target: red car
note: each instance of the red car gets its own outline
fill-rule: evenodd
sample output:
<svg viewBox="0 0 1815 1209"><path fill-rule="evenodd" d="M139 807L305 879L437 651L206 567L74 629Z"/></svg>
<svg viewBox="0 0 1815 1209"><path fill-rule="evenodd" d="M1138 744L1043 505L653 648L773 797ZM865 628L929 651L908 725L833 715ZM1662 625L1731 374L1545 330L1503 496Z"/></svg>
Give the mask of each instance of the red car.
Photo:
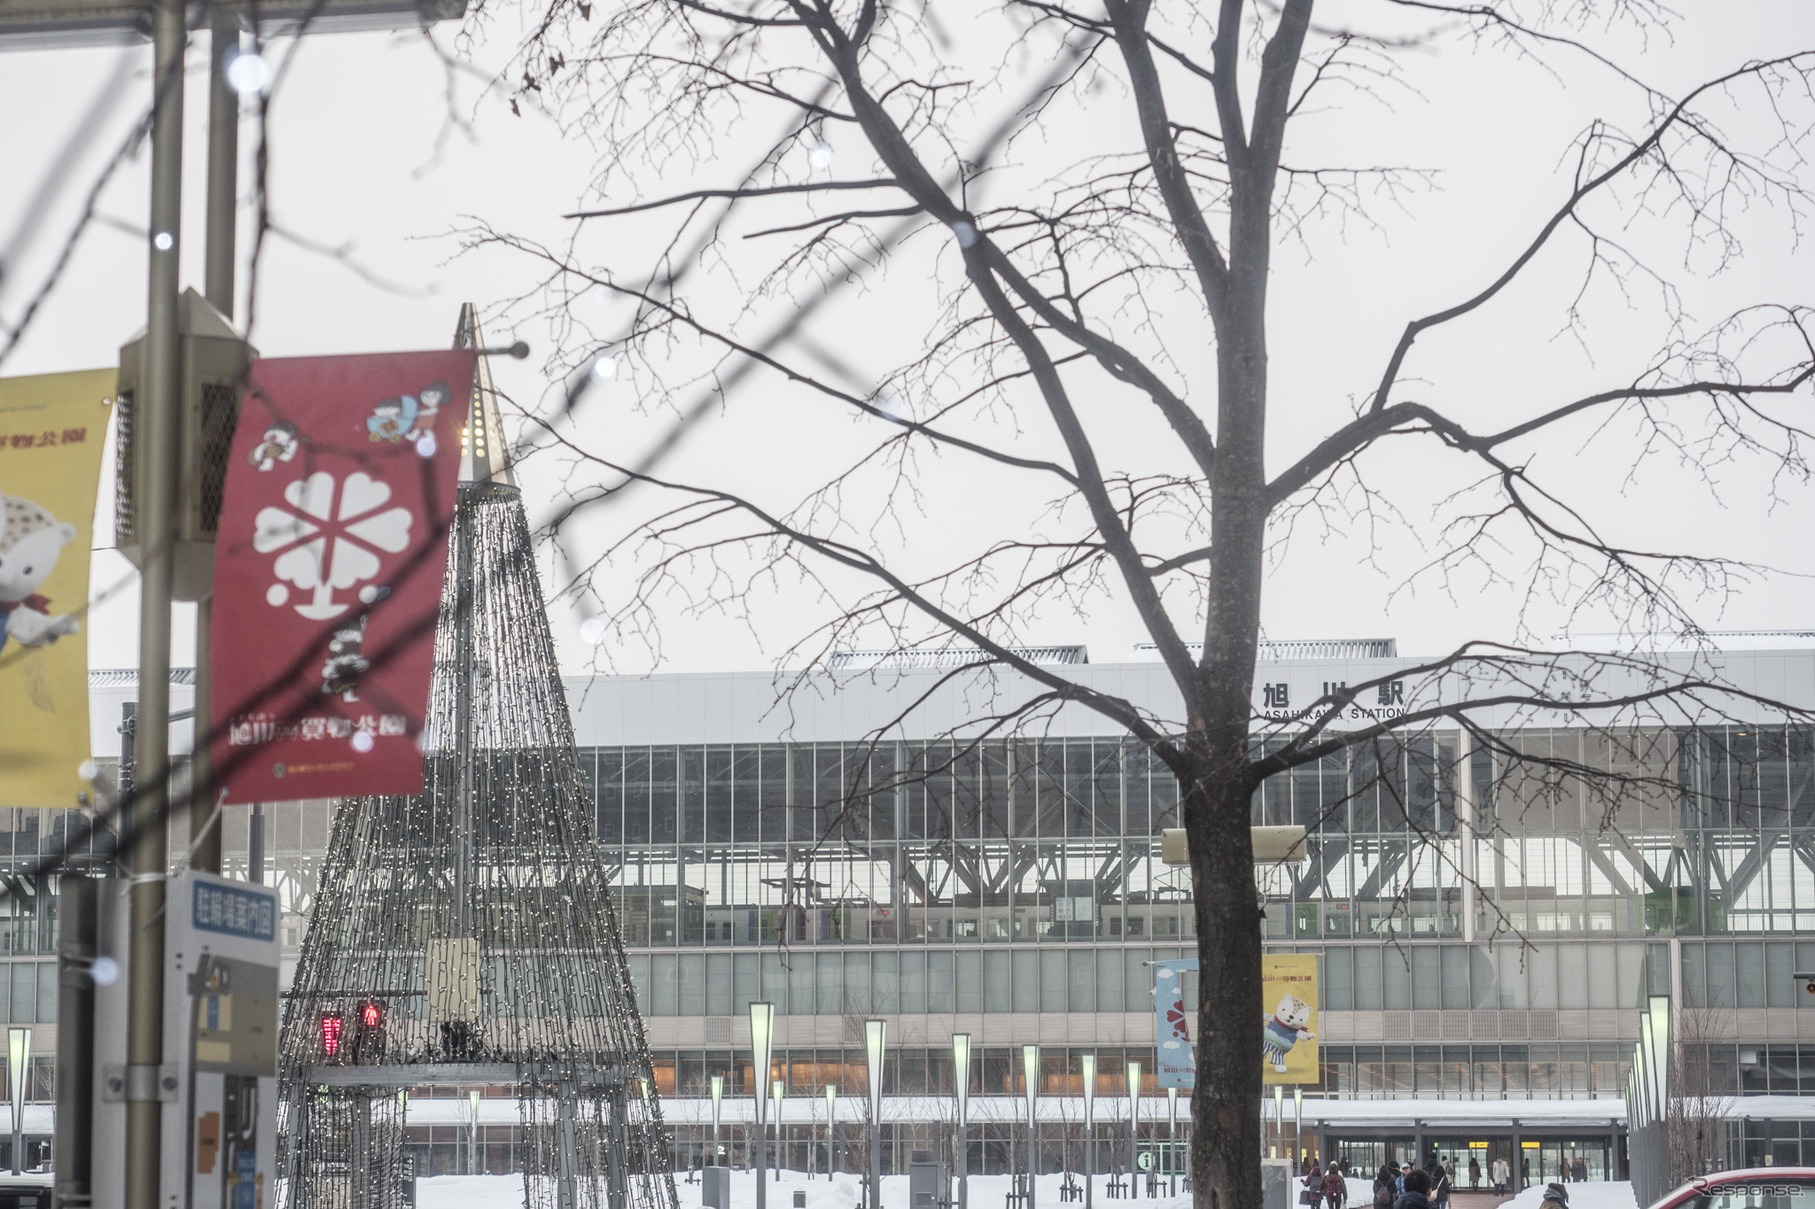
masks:
<svg viewBox="0 0 1815 1209"><path fill-rule="evenodd" d="M1811 1209L1815 1209L1815 1167L1784 1167L1749 1168L1724 1171L1695 1179L1658 1200L1650 1209Z"/></svg>

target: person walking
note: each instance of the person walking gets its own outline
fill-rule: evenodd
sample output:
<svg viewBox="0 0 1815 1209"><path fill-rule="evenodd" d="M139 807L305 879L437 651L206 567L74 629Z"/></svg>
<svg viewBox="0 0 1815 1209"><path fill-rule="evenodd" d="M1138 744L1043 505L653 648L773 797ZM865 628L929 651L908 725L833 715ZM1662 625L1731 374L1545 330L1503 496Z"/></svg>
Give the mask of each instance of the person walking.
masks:
<svg viewBox="0 0 1815 1209"><path fill-rule="evenodd" d="M1569 1195L1568 1191L1563 1184L1554 1182L1547 1185L1542 1198L1540 1209L1568 1209Z"/></svg>
<svg viewBox="0 0 1815 1209"><path fill-rule="evenodd" d="M1507 1185L1510 1179L1510 1166L1508 1160L1504 1156L1494 1159L1490 1165L1492 1185L1496 1195L1506 1195L1508 1191Z"/></svg>
<svg viewBox="0 0 1815 1209"><path fill-rule="evenodd" d="M1395 1202L1393 1209L1436 1209L1429 1196L1432 1186L1432 1180L1428 1172L1411 1167L1403 1176L1404 1191Z"/></svg>
<svg viewBox="0 0 1815 1209"><path fill-rule="evenodd" d="M1398 1184L1399 1176L1398 1165L1389 1159L1381 1168L1374 1181L1374 1201L1375 1209L1393 1209L1399 1194Z"/></svg>
<svg viewBox="0 0 1815 1209"><path fill-rule="evenodd" d="M1324 1192L1327 1209L1345 1209L1347 1194L1346 1182L1340 1168L1333 1163L1324 1178Z"/></svg>
<svg viewBox="0 0 1815 1209"><path fill-rule="evenodd" d="M1478 1158L1471 1152L1468 1163L1469 1182L1471 1191L1477 1190L1480 1182L1481 1169Z"/></svg>
<svg viewBox="0 0 1815 1209"><path fill-rule="evenodd" d="M1313 1209L1321 1209L1324 1193L1322 1168L1313 1160L1309 1171L1305 1175L1302 1182L1307 1195L1301 1202Z"/></svg>
<svg viewBox="0 0 1815 1209"><path fill-rule="evenodd" d="M1430 1177L1431 1185L1428 1198L1434 1209L1447 1209L1453 1187L1453 1181L1445 1165L1434 1158L1431 1169L1425 1173Z"/></svg>

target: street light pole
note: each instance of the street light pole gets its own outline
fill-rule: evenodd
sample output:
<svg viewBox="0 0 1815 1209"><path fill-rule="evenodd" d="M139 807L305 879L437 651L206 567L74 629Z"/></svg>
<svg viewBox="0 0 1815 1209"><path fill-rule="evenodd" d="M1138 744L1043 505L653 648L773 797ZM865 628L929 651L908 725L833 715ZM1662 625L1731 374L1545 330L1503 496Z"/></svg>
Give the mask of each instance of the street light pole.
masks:
<svg viewBox="0 0 1815 1209"><path fill-rule="evenodd" d="M835 1136L836 1104L836 1086L828 1083L825 1087L825 1097L827 1109L827 1168L828 1180L836 1170Z"/></svg>
<svg viewBox="0 0 1815 1209"><path fill-rule="evenodd" d="M1273 1157L1278 1158L1284 1149L1283 1118L1283 1085L1274 1084L1273 1089L1273 1096L1275 1112L1275 1144Z"/></svg>
<svg viewBox="0 0 1815 1209"><path fill-rule="evenodd" d="M756 1119L754 1131L756 1170L756 1209L766 1209L766 1154L764 1081L769 1077L772 1053L774 1004L760 1001L751 1003L749 1008L753 1058L752 1085Z"/></svg>
<svg viewBox="0 0 1815 1209"><path fill-rule="evenodd" d="M1028 1135L1027 1160L1024 1209L1033 1209L1036 1165L1036 1111L1035 1107L1038 1085L1039 1050L1036 1044L1023 1045L1024 1082Z"/></svg>
<svg viewBox="0 0 1815 1209"><path fill-rule="evenodd" d="M1305 1155L1302 1130L1303 1122L1303 1087L1295 1086L1293 1092L1295 1120L1293 1160L1295 1173L1302 1166Z"/></svg>
<svg viewBox="0 0 1815 1209"><path fill-rule="evenodd" d="M720 1073L710 1077L710 1096L712 1109L711 1160L710 1166L719 1166L721 1108L724 1084L724 1077Z"/></svg>
<svg viewBox="0 0 1815 1209"><path fill-rule="evenodd" d="M782 1115L782 1107L785 1094L785 1082L781 1079L774 1079L771 1085L771 1092L775 1118L774 1122L776 1149L775 1168L778 1182L780 1173L786 1160L786 1146Z"/></svg>
<svg viewBox="0 0 1815 1209"><path fill-rule="evenodd" d="M881 1118L882 1084L886 1039L886 1020L870 1019L865 1022L866 1050L871 1115L870 1146L870 1194L869 1209L881 1209L880 1187L881 1175Z"/></svg>
<svg viewBox="0 0 1815 1209"><path fill-rule="evenodd" d="M8 1074L12 1120L12 1174L19 1175L24 1168L22 1157L24 1142L23 1117L32 1040L32 1029L12 1026L8 1031Z"/></svg>
<svg viewBox="0 0 1815 1209"><path fill-rule="evenodd" d="M1084 1209L1092 1209L1093 1203L1094 1151L1094 1136L1093 1115L1097 1069L1097 1059L1095 1054L1081 1055L1082 1089L1084 1116L1083 1160L1084 1172Z"/></svg>
<svg viewBox="0 0 1815 1209"><path fill-rule="evenodd" d="M971 1035L967 1033L953 1033L952 1038L954 1065L954 1091L957 1108L955 1147L955 1157L959 1186L958 1190L957 1209L968 1209L968 1100L970 1080Z"/></svg>
<svg viewBox="0 0 1815 1209"><path fill-rule="evenodd" d="M1177 1196L1178 1153L1177 1148L1178 1100L1178 1087L1172 1086L1167 1088L1169 1117L1168 1138L1168 1149L1170 1161L1169 1195Z"/></svg>
<svg viewBox="0 0 1815 1209"><path fill-rule="evenodd" d="M142 385L133 405L137 491L134 526L141 549L138 731L131 819L130 957L127 1056L124 1209L159 1209L161 1198L162 1105L158 1086L164 1054L164 923L168 846L171 607L174 588L174 517L179 455L180 356L179 339L179 275L184 58L187 41L184 0L155 0L151 14L154 48L148 306Z"/></svg>
<svg viewBox="0 0 1815 1209"><path fill-rule="evenodd" d="M1137 1195L1138 1175L1137 1148L1139 1095L1141 1084L1141 1062L1131 1060L1127 1065L1127 1088L1129 1115L1128 1165L1131 1200Z"/></svg>

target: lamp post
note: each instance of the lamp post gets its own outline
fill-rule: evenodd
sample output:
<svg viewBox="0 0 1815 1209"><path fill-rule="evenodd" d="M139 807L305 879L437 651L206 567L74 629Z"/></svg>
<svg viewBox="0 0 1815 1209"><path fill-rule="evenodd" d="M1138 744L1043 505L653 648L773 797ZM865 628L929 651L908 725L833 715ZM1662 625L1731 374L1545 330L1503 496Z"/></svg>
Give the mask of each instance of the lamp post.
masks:
<svg viewBox="0 0 1815 1209"><path fill-rule="evenodd" d="M756 1121L753 1133L756 1149L756 1209L766 1209L766 1157L764 1080L768 1078L772 1054L774 1004L759 1000L749 1006L753 1059L752 1091L755 1102Z"/></svg>
<svg viewBox="0 0 1815 1209"><path fill-rule="evenodd" d="M786 1145L782 1114L782 1107L785 1096L785 1082L781 1079L774 1079L771 1085L771 1092L775 1121L775 1161L774 1165L778 1182L780 1172L786 1160Z"/></svg>
<svg viewBox="0 0 1815 1209"><path fill-rule="evenodd" d="M715 1073L710 1080L710 1094L712 1107L711 1166L719 1166L721 1109L724 1085L724 1075Z"/></svg>
<svg viewBox="0 0 1815 1209"><path fill-rule="evenodd" d="M828 1083L824 1088L827 1111L827 1168L828 1180L836 1169L835 1136L836 1086Z"/></svg>
<svg viewBox="0 0 1815 1209"><path fill-rule="evenodd" d="M1033 1209L1036 1162L1036 1126L1035 1105L1038 1087L1039 1050L1036 1044L1023 1045L1024 1089L1027 1117L1028 1141L1024 1209Z"/></svg>
<svg viewBox="0 0 1815 1209"><path fill-rule="evenodd" d="M1127 1089L1129 1113L1128 1169L1129 1173L1130 1200L1136 1196L1137 1182L1138 1113L1141 1082L1141 1062L1131 1060L1127 1065Z"/></svg>
<svg viewBox="0 0 1815 1209"><path fill-rule="evenodd" d="M468 1157L468 1173L472 1175L482 1174L478 1146L478 1129L481 1092L477 1088L468 1090L470 1114Z"/></svg>
<svg viewBox="0 0 1815 1209"><path fill-rule="evenodd" d="M1175 1086L1167 1087L1168 1103L1168 1150L1170 1162L1169 1183L1169 1195L1177 1195L1177 1155L1178 1093L1179 1089Z"/></svg>
<svg viewBox="0 0 1815 1209"><path fill-rule="evenodd" d="M952 1038L954 1065L954 1092L957 1108L955 1147L955 1156L958 1179L957 1209L968 1209L968 1099L970 1079L971 1035L967 1033L953 1033Z"/></svg>
<svg viewBox="0 0 1815 1209"><path fill-rule="evenodd" d="M886 1020L870 1019L865 1022L866 1051L871 1118L870 1141L870 1196L869 1209L881 1209L880 1192L881 1166L881 1113L883 1068L886 1040Z"/></svg>
<svg viewBox="0 0 1815 1209"><path fill-rule="evenodd" d="M12 1174L19 1175L23 1168L22 1157L24 1141L23 1114L32 1038L31 1028L11 1027L8 1031L9 1048L7 1069L12 1117Z"/></svg>
<svg viewBox="0 0 1815 1209"><path fill-rule="evenodd" d="M1293 1158L1295 1174L1305 1159L1302 1131L1303 1119L1303 1096L1302 1087L1295 1086L1293 1090L1295 1117L1294 1148Z"/></svg>
<svg viewBox="0 0 1815 1209"><path fill-rule="evenodd" d="M1275 1112L1275 1143L1273 1157L1277 1159L1284 1148L1283 1125L1283 1085L1275 1084L1273 1088L1273 1096Z"/></svg>
<svg viewBox="0 0 1815 1209"><path fill-rule="evenodd" d="M1083 1112L1083 1125L1084 1209L1092 1209L1093 1203L1092 1183L1094 1172L1094 1159L1093 1113L1097 1067L1097 1060L1095 1054L1087 1054L1080 1057L1082 1080Z"/></svg>

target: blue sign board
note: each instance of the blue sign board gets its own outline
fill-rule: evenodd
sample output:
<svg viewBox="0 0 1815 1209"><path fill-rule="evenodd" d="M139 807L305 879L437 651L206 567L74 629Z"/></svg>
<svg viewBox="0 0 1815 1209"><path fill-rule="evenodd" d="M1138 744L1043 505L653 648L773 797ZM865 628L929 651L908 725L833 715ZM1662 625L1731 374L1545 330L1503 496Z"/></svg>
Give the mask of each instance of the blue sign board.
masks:
<svg viewBox="0 0 1815 1209"><path fill-rule="evenodd" d="M274 941L276 934L276 900L272 894L197 881L193 891L193 927L199 930L266 941Z"/></svg>

